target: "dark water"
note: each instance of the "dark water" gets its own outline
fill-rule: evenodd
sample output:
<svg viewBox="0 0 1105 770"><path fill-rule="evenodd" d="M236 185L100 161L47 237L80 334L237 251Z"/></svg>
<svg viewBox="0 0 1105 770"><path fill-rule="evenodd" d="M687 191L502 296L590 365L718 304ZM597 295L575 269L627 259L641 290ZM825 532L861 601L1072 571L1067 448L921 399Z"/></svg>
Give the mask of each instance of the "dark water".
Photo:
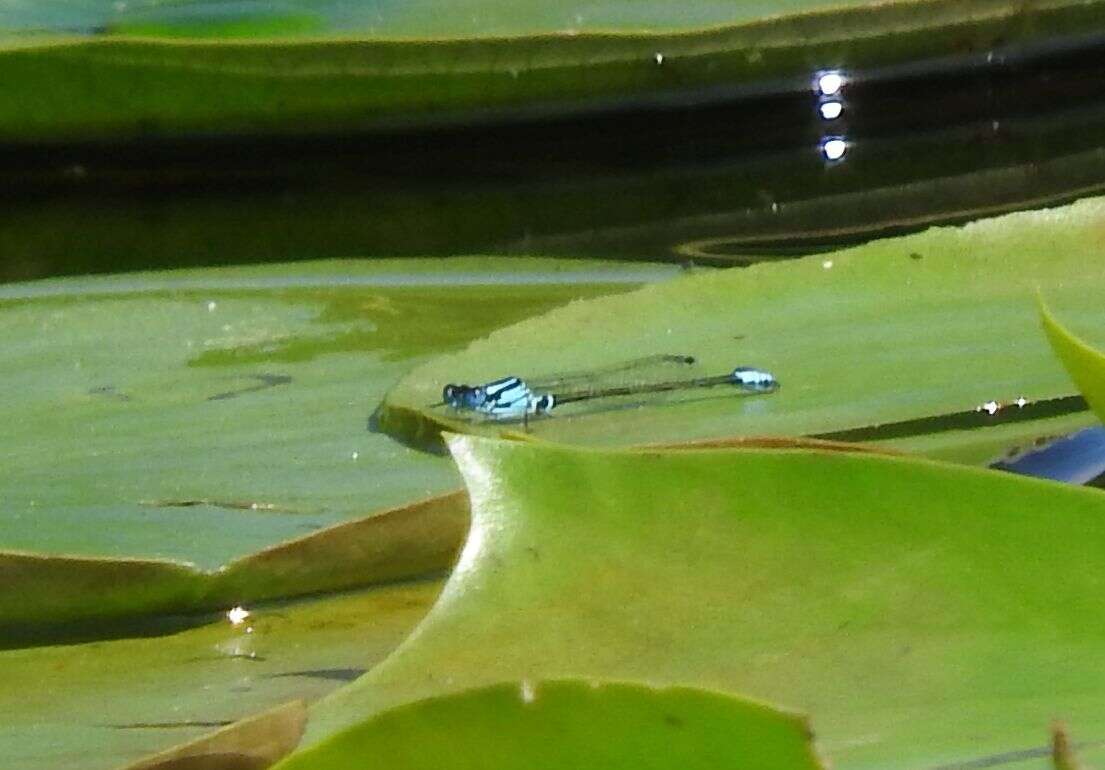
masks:
<svg viewBox="0 0 1105 770"><path fill-rule="evenodd" d="M990 52L875 72L846 73L841 117L828 121L820 115L815 73L796 82L767 83L754 90L661 94L631 103L576 105L569 110L465 116L463 122L405 126L360 134L301 138L227 137L150 138L122 143L0 146L0 254L0 280L127 270L356 256L431 256L496 253L733 263L787 256L1002 211L1059 203L1105 189L1105 42L1096 38L1045 43L1032 50ZM842 159L826 160L824 142L834 136L846 142Z"/></svg>

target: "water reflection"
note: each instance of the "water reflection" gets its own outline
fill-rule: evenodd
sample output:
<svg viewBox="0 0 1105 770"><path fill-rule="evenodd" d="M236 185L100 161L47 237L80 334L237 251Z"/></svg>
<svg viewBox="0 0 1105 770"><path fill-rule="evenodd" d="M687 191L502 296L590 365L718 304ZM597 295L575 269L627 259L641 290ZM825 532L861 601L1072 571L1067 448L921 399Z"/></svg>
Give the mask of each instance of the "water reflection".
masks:
<svg viewBox="0 0 1105 770"><path fill-rule="evenodd" d="M823 102L819 106L819 111L823 119L830 121L839 118L843 111L843 104L836 100Z"/></svg>
<svg viewBox="0 0 1105 770"><path fill-rule="evenodd" d="M576 113L497 113L484 121L397 128L336 137L268 139L226 137L37 147L0 146L0 182L10 197L0 213L1 280L84 272L356 256L409 256L492 253L667 259L695 258L734 264L793 255L926 226L1061 201L1105 190L1105 80L1099 76L1105 44L1091 40L1053 50L1005 51L955 63L880 72L823 71L750 91L719 88L693 93L661 92L631 103L606 102L581 105Z"/></svg>
<svg viewBox="0 0 1105 770"><path fill-rule="evenodd" d="M821 147L822 153L827 161L838 161L844 158L848 146L846 140L841 137L831 136L825 138L822 142Z"/></svg>
<svg viewBox="0 0 1105 770"><path fill-rule="evenodd" d="M833 96L839 93L845 84L846 80L845 74L840 71L830 70L832 71L820 71L815 74L815 81L817 85L817 89L820 95L827 97Z"/></svg>
<svg viewBox="0 0 1105 770"><path fill-rule="evenodd" d="M234 626L238 626L245 622L245 620L249 618L251 614L248 610L240 606L235 606L226 612L227 620Z"/></svg>
<svg viewBox="0 0 1105 770"><path fill-rule="evenodd" d="M1070 434L1042 441L1037 444L1015 452L995 463L992 467L1020 474L1077 484L1087 484L1105 474L1105 427L1090 427Z"/></svg>

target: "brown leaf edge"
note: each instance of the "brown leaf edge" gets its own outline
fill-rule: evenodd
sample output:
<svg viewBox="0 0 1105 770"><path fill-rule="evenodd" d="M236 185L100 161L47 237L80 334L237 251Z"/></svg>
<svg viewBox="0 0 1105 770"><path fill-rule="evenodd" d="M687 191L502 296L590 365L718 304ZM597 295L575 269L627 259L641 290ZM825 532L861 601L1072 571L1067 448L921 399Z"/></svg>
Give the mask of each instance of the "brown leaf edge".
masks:
<svg viewBox="0 0 1105 770"><path fill-rule="evenodd" d="M168 560L104 558L0 550L0 637L11 630L151 615L223 609L233 604L348 589L384 582L420 577L450 569L467 533L469 517L467 492L459 490L337 524L317 532L272 546L211 571Z"/></svg>
<svg viewBox="0 0 1105 770"><path fill-rule="evenodd" d="M1051 727L1051 758L1055 770L1081 770L1081 765L1078 761L1068 735L1065 724L1056 720Z"/></svg>
<svg viewBox="0 0 1105 770"><path fill-rule="evenodd" d="M130 764L121 770L262 770L269 767L293 751L301 741L307 721L307 707L303 701L297 700L240 720L217 731Z"/></svg>

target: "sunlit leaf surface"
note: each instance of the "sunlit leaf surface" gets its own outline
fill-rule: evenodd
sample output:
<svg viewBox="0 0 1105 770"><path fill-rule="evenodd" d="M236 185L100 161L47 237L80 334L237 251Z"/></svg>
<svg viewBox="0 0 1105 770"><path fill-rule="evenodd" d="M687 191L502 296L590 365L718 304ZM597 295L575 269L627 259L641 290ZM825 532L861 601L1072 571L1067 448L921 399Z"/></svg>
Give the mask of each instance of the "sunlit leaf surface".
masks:
<svg viewBox="0 0 1105 770"><path fill-rule="evenodd" d="M1100 300L1105 290L1105 265L1099 257L1099 233L1105 222L1105 199L1089 199L1061 208L1013 214L876 242L783 263L761 263L745 269L693 275L629 294L570 305L491 334L460 353L441 356L411 371L386 397L382 422L395 436L426 436L441 428L493 434L501 427L433 407L445 383L482 383L508 374L538 379L547 372L572 371L660 353L695 355L704 374L715 375L745 364L770 370L783 385L775 395L747 397L722 388L659 398L568 404L551 418L530 421L529 430L538 437L587 444L638 444L732 435L824 435L877 426L866 438L896 449L931 448L943 455L978 461L1017 442L1033 431L985 427L1047 411L1035 403L1076 393L1038 326L1033 294L1039 288L1061 305L1074 324L1105 336ZM962 428L933 418L950 414L962 416L972 429L946 442L938 434ZM885 429L904 422L904 433Z"/></svg>
<svg viewBox="0 0 1105 770"><path fill-rule="evenodd" d="M600 263L581 271L576 263L469 259L432 270L422 261L343 262L51 281L0 286L0 353L4 470L0 482L0 625L170 610L346 586L357 580L392 579L447 568L465 527L464 501L387 511L460 486L451 461L413 451L369 429L370 416L387 386L428 354L455 349L495 327L579 298L624 290L666 270Z"/></svg>
<svg viewBox="0 0 1105 770"><path fill-rule="evenodd" d="M225 615L191 619L206 625L173 633L158 628L121 630L134 638L0 650L4 684L0 691L0 750L5 770L35 770L68 767L97 770L116 768L186 741L201 738L233 722L297 699L312 701L359 676L398 645L429 608L440 588L439 581L422 581L279 605L245 606L248 615L235 624ZM270 742L264 731L241 736L238 753L252 753ZM229 745L224 737L206 745L222 751ZM92 632L102 636L112 628L104 624Z"/></svg>
<svg viewBox="0 0 1105 770"><path fill-rule="evenodd" d="M329 527L311 535L271 546L210 571L165 560L68 556L0 551L0 644L8 637L18 638L29 623L40 634L47 628L140 615L208 610L237 603L317 593L439 573L451 566L469 524L467 498L459 491ZM38 597L33 603L26 600L29 594Z"/></svg>
<svg viewBox="0 0 1105 770"><path fill-rule="evenodd" d="M1041 322L1054 351L1065 367L1071 379L1094 411L1100 420L1105 421L1105 354L1085 340L1077 336L1063 325L1041 300L1039 307ZM1087 329L1099 339L1105 339L1100 328L1083 323L1081 327ZM1059 314L1066 316L1065 307Z"/></svg>
<svg viewBox="0 0 1105 770"><path fill-rule="evenodd" d="M973 468L920 460L841 452L745 450L622 452L567 449L465 436L450 442L472 495L474 522L459 562L439 601L411 639L372 672L314 707L308 726L308 745L394 705L507 680L597 677L699 685L735 692L807 712L826 756L840 768L923 768L988 758L1043 743L1051 720L1059 717L1088 742L1105 733L1105 631L1092 620L1105 610L1096 567L1105 544L1105 497L1092 490Z"/></svg>
<svg viewBox="0 0 1105 770"><path fill-rule="evenodd" d="M745 770L815 770L823 767L811 748L809 728L803 718L718 693L686 688L656 689L634 684L591 681L521 681L430 699L387 711L279 765L280 770L327 770L387 768L391 770L480 770L588 768L674 770L726 768Z"/></svg>

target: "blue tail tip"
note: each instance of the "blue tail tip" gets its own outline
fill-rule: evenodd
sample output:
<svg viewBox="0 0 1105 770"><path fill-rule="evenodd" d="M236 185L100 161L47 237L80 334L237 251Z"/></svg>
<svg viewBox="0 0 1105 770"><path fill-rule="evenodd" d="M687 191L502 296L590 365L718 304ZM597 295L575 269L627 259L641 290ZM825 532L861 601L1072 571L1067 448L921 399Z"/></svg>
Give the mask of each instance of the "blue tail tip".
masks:
<svg viewBox="0 0 1105 770"><path fill-rule="evenodd" d="M779 381L770 373L754 367L737 367L732 371L731 376L733 382L748 390L759 392L773 391L779 387Z"/></svg>

